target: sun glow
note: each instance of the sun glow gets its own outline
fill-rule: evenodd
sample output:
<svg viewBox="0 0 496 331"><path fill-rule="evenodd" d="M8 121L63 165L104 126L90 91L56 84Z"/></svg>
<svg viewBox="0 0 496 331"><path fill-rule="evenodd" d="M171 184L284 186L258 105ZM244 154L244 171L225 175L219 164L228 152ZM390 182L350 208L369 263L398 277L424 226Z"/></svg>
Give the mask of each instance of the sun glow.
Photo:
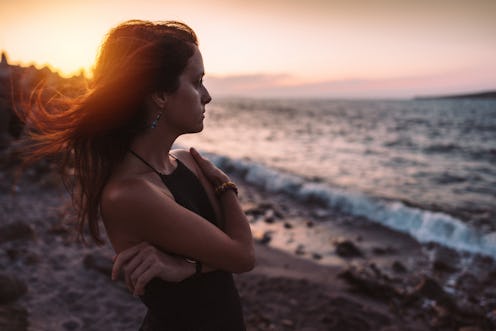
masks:
<svg viewBox="0 0 496 331"><path fill-rule="evenodd" d="M110 28L123 21L134 18L150 20L176 19L191 25L198 34L208 76L247 78L244 86L257 83L261 78L277 87L328 82L393 80L425 76L424 85L428 85L430 77L459 72L461 76L455 79L461 89L468 72L477 86L492 88L496 85L496 78L488 79L487 72L496 77L496 44L494 38L496 23L491 13L496 12L496 1L475 0L469 4L457 1L438 0L444 4L411 4L382 0L374 2L374 6L339 0L295 2L276 0L253 0L249 2L240 0L211 0L207 1L151 0L144 3L137 0L107 1L19 0L0 2L0 50L6 51L11 62L26 65L33 63L38 67L48 64L65 76L79 74L82 68L89 76L101 41Z"/></svg>

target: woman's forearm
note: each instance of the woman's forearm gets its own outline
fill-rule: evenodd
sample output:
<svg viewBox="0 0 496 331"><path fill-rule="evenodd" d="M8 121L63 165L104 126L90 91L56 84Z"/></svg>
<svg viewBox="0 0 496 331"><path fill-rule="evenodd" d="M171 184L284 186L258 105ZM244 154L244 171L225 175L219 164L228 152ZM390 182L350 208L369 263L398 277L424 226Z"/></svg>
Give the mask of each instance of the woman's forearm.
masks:
<svg viewBox="0 0 496 331"><path fill-rule="evenodd" d="M255 260L254 254L253 241L250 227L246 217L239 203L236 193L232 190L229 190L221 194L219 198L225 224L224 231L231 239L239 244L244 251L242 267L240 272L251 270L254 266Z"/></svg>

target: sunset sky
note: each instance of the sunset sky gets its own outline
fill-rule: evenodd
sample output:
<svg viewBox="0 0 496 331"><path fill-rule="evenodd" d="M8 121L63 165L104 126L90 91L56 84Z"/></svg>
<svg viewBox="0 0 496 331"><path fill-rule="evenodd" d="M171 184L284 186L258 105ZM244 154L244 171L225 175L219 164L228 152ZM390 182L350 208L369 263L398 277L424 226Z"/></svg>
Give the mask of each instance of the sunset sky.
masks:
<svg viewBox="0 0 496 331"><path fill-rule="evenodd" d="M120 22L130 19L161 20L173 19L183 21L190 25L198 34L207 73L206 83L214 95L238 95L242 96L279 97L405 98L417 95L496 90L496 0L459 1L455 0L382 1L308 0L303 1L287 0L208 0L202 1L170 0L114 0L110 1L94 0L0 0L0 49L6 51L10 62L24 64L34 63L38 66L49 64L67 76L78 72L82 66L89 73L100 43L108 30Z"/></svg>

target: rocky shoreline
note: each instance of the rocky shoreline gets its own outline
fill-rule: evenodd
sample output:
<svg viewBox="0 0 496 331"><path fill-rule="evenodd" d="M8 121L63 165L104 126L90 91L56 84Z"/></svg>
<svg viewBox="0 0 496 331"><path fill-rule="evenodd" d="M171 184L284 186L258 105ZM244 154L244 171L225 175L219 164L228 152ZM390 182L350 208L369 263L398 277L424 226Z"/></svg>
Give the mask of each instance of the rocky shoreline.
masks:
<svg viewBox="0 0 496 331"><path fill-rule="evenodd" d="M367 221L315 206L296 202L286 196L270 194L259 190L238 179L243 207L249 218L256 241L257 265L252 272L235 276L242 301L248 330L354 330L435 330L478 331L496 329L496 264L488 257L466 255L433 245L420 245L407 236L393 232ZM109 275L113 253L108 244L102 247L77 243L70 224L71 212L68 196L55 174L43 165L28 170L17 186L13 186L14 168L6 167L4 150L0 175L0 324L0 330L10 331L115 330L137 330L146 310L140 301L129 293L121 281L112 282Z"/></svg>

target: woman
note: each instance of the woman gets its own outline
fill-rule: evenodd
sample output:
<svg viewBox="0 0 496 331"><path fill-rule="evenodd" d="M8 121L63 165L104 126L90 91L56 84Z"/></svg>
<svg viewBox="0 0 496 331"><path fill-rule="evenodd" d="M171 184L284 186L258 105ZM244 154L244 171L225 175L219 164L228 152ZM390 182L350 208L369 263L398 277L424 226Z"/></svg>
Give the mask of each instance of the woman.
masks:
<svg viewBox="0 0 496 331"><path fill-rule="evenodd" d="M95 68L91 89L84 95L70 102L69 108L48 111L42 104L29 117L36 130L36 156L61 153L64 167L69 164L74 166L76 186L74 193L81 235L87 224L93 238L101 243L98 220L101 216L108 236L117 255L113 273L114 279L121 266L125 271L127 285L149 307L141 330L244 330L241 306L231 273L250 271L254 265L254 254L250 228L237 199L237 189L228 176L193 149L171 151L171 146L179 135L202 131L205 106L212 100L202 81L204 68L195 33L187 25L177 22L162 22L128 21L111 30L102 46Z"/></svg>

